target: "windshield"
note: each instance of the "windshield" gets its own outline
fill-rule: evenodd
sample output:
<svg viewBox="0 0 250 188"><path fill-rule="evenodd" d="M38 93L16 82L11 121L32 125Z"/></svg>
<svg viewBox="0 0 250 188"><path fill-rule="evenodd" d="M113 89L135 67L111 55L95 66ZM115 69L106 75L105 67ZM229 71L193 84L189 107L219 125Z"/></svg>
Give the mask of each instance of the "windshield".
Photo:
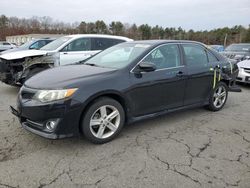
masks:
<svg viewBox="0 0 250 188"><path fill-rule="evenodd" d="M24 49L29 48L29 46L35 42L36 42L36 40L32 40L30 41L29 41L20 46L19 48L23 48Z"/></svg>
<svg viewBox="0 0 250 188"><path fill-rule="evenodd" d="M250 44L233 44L229 46L224 50L227 51L244 51L242 52L247 51L249 52L250 50Z"/></svg>
<svg viewBox="0 0 250 188"><path fill-rule="evenodd" d="M65 43L72 38L70 37L63 37L59 38L53 41L41 48L39 49L42 50L51 51L55 50Z"/></svg>
<svg viewBox="0 0 250 188"><path fill-rule="evenodd" d="M110 68L119 69L124 67L128 65L134 60L142 54L144 51L152 45L146 44L145 44L125 43L120 44L107 49L93 57L90 60L86 61L86 64L92 64L97 66Z"/></svg>

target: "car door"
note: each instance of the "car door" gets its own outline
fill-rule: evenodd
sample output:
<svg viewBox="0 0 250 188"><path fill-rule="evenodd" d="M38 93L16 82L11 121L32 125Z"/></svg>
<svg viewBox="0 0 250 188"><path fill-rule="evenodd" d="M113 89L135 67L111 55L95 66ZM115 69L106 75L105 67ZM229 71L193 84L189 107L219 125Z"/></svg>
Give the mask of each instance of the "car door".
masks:
<svg viewBox="0 0 250 188"><path fill-rule="evenodd" d="M60 52L60 65L65 65L78 62L79 61L89 58L95 52L91 51L91 39L89 38L80 38L74 40L65 46Z"/></svg>
<svg viewBox="0 0 250 188"><path fill-rule="evenodd" d="M184 105L190 105L204 102L207 98L212 88L213 82L213 73L214 73L212 68L208 61L208 58L206 50L202 45L196 44L186 43L188 44L184 44L180 45L182 46L185 62L186 63L188 76L186 89L185 93Z"/></svg>
<svg viewBox="0 0 250 188"><path fill-rule="evenodd" d="M164 110L178 107L183 105L185 87L186 79L185 74L186 70L182 63L182 59L180 53L179 48L177 44L165 44L158 47L149 53L141 62L147 62L155 64L157 70L150 72L142 72L139 77L137 71L139 65L132 70L130 75L133 86L129 92L129 97L131 101L133 101L132 113L134 116L138 116L152 113Z"/></svg>

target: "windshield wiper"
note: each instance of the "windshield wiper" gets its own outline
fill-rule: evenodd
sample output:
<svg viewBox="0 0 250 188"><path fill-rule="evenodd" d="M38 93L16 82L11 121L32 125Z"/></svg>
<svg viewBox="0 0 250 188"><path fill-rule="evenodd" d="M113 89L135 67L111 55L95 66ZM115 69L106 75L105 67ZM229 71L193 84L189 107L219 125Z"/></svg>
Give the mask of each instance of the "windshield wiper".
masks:
<svg viewBox="0 0 250 188"><path fill-rule="evenodd" d="M95 66L99 66L93 63L83 63L84 65Z"/></svg>

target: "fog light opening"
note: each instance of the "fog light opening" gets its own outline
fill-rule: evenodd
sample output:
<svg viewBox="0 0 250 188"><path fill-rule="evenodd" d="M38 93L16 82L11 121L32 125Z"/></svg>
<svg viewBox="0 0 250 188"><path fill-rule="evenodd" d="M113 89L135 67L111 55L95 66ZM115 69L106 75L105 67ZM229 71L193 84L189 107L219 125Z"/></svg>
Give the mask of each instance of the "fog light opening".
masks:
<svg viewBox="0 0 250 188"><path fill-rule="evenodd" d="M56 128L57 122L57 121L55 121L51 120L47 122L46 125L46 129L50 130L48 131L52 131Z"/></svg>

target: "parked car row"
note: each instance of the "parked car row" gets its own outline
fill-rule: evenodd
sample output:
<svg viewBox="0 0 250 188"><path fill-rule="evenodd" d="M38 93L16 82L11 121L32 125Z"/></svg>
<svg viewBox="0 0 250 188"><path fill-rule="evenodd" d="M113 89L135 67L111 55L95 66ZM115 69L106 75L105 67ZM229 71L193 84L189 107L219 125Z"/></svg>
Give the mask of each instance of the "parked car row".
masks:
<svg viewBox="0 0 250 188"><path fill-rule="evenodd" d="M227 47L224 52L220 53L223 55L229 59L229 60L237 62L237 66L239 67L239 73L236 79L238 82L249 83L250 83L250 43L240 43L238 44L232 44Z"/></svg>
<svg viewBox="0 0 250 188"><path fill-rule="evenodd" d="M246 83L250 83L250 43L236 43L230 45L224 49L224 46L220 45L209 45L210 48L216 51L221 53L224 56L229 59L230 63L231 62L237 63L237 65L239 68L239 73L236 79L238 83L239 82Z"/></svg>
<svg viewBox="0 0 250 188"><path fill-rule="evenodd" d="M0 55L0 80L5 83L11 85L22 85L27 79L36 74L44 70L52 67L57 66L65 65L75 63L86 59L107 48L119 43L133 40L125 37L105 35L71 35L69 36L65 36L55 40L53 42L45 40L41 41L35 41L24 46L23 48L28 50L14 51ZM48 44L40 48L41 45L38 45L42 42L48 42ZM40 50L33 50L38 49Z"/></svg>
<svg viewBox="0 0 250 188"><path fill-rule="evenodd" d="M200 106L204 106L213 111L217 111L223 108L227 100L228 92L233 90L235 79L238 73L237 65L228 61L228 59L200 43L191 41L172 41L166 40L144 41L132 41L132 39L92 35L80 35L76 36L68 36L54 41L45 46L39 51L25 51L26 55L15 54L15 56L2 55L2 64L13 66L27 64L27 57L33 57L32 62L38 62L43 65L51 64L51 60L46 56L50 52L57 52L60 56L59 64L66 64L78 61L78 64L57 67L43 71L33 76L24 83L18 95L17 107L11 107L12 113L18 117L23 128L40 136L52 139L64 138L82 134L91 142L100 144L110 141L119 134L124 124L164 114L178 110ZM92 57L86 60L91 54Z"/></svg>

